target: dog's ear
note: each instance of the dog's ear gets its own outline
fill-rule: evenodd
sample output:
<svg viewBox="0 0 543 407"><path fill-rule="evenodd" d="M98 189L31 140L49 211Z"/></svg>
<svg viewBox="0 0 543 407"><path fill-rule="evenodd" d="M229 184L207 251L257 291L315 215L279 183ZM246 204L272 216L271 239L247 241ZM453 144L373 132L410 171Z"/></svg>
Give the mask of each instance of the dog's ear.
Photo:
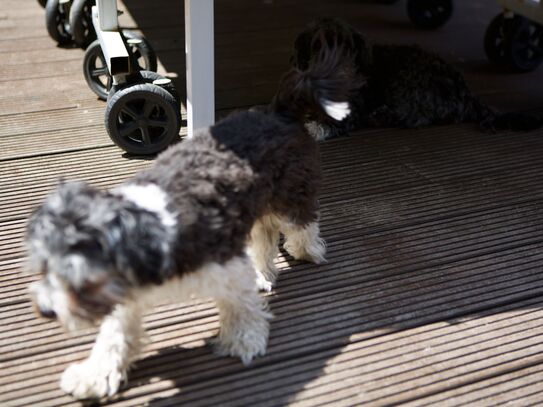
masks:
<svg viewBox="0 0 543 407"><path fill-rule="evenodd" d="M169 240L166 229L157 214L138 207L126 206L117 211L117 215L106 229L108 243L118 269L122 273L129 273L129 277L139 284L153 283L160 284L169 276L170 269L169 260Z"/></svg>

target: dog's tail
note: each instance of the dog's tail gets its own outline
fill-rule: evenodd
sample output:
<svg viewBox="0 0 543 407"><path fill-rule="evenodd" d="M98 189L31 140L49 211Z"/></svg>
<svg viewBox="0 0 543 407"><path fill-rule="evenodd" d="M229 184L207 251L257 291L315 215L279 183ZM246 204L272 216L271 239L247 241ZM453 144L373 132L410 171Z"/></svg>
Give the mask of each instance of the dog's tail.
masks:
<svg viewBox="0 0 543 407"><path fill-rule="evenodd" d="M319 49L305 70L293 68L283 75L277 92L271 104L271 110L277 114L289 119L304 123L308 117L315 120L332 120L340 121L346 118L350 113L349 96L353 88L353 76L349 69L352 64L346 63L346 59L352 57L336 44L331 42L323 35L314 46Z"/></svg>
<svg viewBox="0 0 543 407"><path fill-rule="evenodd" d="M543 126L543 120L540 118L526 112L499 112L486 105L479 100L475 98L473 111L476 112L475 120L483 131L493 132L498 131L529 131L538 129Z"/></svg>

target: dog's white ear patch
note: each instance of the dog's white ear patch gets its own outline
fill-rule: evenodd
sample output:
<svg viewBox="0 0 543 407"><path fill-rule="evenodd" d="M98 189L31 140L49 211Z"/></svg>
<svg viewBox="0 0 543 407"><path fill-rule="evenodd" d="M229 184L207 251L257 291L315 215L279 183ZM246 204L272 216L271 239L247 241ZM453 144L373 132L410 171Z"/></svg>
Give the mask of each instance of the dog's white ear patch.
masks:
<svg viewBox="0 0 543 407"><path fill-rule="evenodd" d="M325 99L321 99L321 103L327 115L338 121L344 120L351 112L350 107L348 102L333 102Z"/></svg>

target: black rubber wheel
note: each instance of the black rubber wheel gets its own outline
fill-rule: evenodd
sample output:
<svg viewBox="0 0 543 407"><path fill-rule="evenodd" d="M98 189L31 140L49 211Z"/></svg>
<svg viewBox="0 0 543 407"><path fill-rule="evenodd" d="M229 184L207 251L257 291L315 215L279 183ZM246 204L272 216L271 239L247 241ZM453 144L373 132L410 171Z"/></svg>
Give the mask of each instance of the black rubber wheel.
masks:
<svg viewBox="0 0 543 407"><path fill-rule="evenodd" d="M45 9L46 28L51 38L56 41L60 45L65 45L72 42L72 38L69 25L69 6L65 3L61 4L58 0L48 0Z"/></svg>
<svg viewBox="0 0 543 407"><path fill-rule="evenodd" d="M129 30L122 30L121 32L128 51L131 56L132 68L133 71L139 70L156 71L157 69L157 57L150 43L141 35Z"/></svg>
<svg viewBox="0 0 543 407"><path fill-rule="evenodd" d="M498 66L503 67L507 66L508 53L506 50L506 40L509 36L508 32L510 31L512 24L512 19L505 19L503 14L499 14L490 23L485 33L484 42L484 49L489 61Z"/></svg>
<svg viewBox="0 0 543 407"><path fill-rule="evenodd" d="M522 17L518 17L520 21L514 25L507 42L508 45L506 49L509 63L512 70L519 72L527 72L535 70L539 66L543 60L543 28L538 24Z"/></svg>
<svg viewBox="0 0 543 407"><path fill-rule="evenodd" d="M450 18L453 12L453 5L452 0L408 0L407 5L407 14L413 24L420 28L427 29L435 29L445 24Z"/></svg>
<svg viewBox="0 0 543 407"><path fill-rule="evenodd" d="M102 51L99 40L96 40L88 46L85 52L83 63L83 70L85 79L90 89L102 100L107 100L110 87L111 87L111 77L108 71L105 58Z"/></svg>
<svg viewBox="0 0 543 407"><path fill-rule="evenodd" d="M108 100L119 90L132 85L145 83L154 84L161 87L171 94L176 100L179 111L181 108L181 100L178 92L171 80L155 72L142 70L127 76L126 83L118 85L112 85L109 91Z"/></svg>
<svg viewBox="0 0 543 407"><path fill-rule="evenodd" d="M497 66L509 69L516 72L527 72L532 71L538 67L543 60L543 29L540 25L525 18L517 15L511 18L507 18L500 14L494 18L488 27L485 35L484 44L485 52L489 60Z"/></svg>
<svg viewBox="0 0 543 407"><path fill-rule="evenodd" d="M41 6L45 8L47 1L48 0L38 0L38 2Z"/></svg>
<svg viewBox="0 0 543 407"><path fill-rule="evenodd" d="M148 155L160 152L179 139L179 133L181 121L180 111L177 107L177 102L171 94L159 86L146 83L126 87L116 92L108 101L105 114L105 126L113 142L129 153L137 155Z"/></svg>
<svg viewBox="0 0 543 407"><path fill-rule="evenodd" d="M95 0L73 0L73 2L70 10L69 21L73 40L76 45L84 49L96 39L97 35L92 22L92 8L95 4Z"/></svg>

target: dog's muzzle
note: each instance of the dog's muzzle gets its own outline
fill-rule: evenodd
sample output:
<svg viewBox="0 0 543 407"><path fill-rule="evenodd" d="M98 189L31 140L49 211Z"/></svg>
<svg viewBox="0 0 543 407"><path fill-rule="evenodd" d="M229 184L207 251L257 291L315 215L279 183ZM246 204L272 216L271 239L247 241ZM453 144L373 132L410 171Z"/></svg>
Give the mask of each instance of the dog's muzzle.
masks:
<svg viewBox="0 0 543 407"><path fill-rule="evenodd" d="M57 319L57 313L53 309L53 308L50 296L49 286L45 284L44 280L40 280L33 283L29 286L29 292L33 302L34 308L38 315L47 319Z"/></svg>

